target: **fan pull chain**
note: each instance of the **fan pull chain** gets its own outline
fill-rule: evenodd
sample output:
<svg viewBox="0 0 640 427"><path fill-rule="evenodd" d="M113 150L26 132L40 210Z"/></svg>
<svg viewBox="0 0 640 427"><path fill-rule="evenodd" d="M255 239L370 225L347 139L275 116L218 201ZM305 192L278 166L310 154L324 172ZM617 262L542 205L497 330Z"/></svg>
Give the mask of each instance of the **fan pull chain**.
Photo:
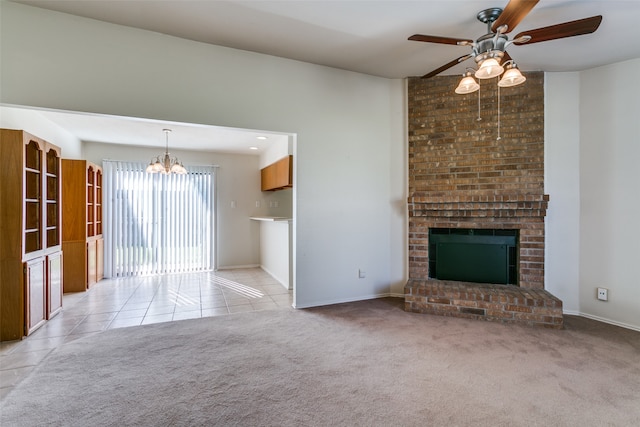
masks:
<svg viewBox="0 0 640 427"><path fill-rule="evenodd" d="M496 140L501 140L500 131L500 87L498 84L497 89L497 98L498 96L497 103L498 108L497 117L497 129L498 135Z"/></svg>
<svg viewBox="0 0 640 427"><path fill-rule="evenodd" d="M478 90L478 116L477 121L481 121L482 120L481 115L481 96L480 98L481 84Z"/></svg>

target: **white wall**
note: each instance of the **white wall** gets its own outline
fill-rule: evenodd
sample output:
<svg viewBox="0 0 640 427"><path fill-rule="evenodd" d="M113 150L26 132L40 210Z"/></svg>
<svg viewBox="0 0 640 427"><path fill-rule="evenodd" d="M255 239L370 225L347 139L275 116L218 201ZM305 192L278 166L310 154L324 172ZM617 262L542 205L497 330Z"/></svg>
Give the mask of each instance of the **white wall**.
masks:
<svg viewBox="0 0 640 427"><path fill-rule="evenodd" d="M545 241L545 288L563 301L563 310L567 313L577 314L580 310L579 297L580 280L579 269L580 220L580 120L579 116L580 96L580 73L545 73L545 194L549 194L550 198L546 221Z"/></svg>
<svg viewBox="0 0 640 427"><path fill-rule="evenodd" d="M260 266L279 282L287 289L292 289L291 276L291 266L290 246L291 225L288 221L256 221L260 227Z"/></svg>
<svg viewBox="0 0 640 427"><path fill-rule="evenodd" d="M260 155L259 165L260 169L261 169L293 153L292 149L289 148L289 140L279 140L273 142L269 144L268 148Z"/></svg>
<svg viewBox="0 0 640 427"><path fill-rule="evenodd" d="M636 59L582 72L580 80L580 213L580 311L587 315L640 329L640 287L638 283L638 267L640 263L640 228L637 223L640 216L640 87L636 81L640 73L640 59ZM609 288L609 302L601 302L596 299L596 287Z"/></svg>
<svg viewBox="0 0 640 427"><path fill-rule="evenodd" d="M640 288L637 284L637 266L640 262L640 229L636 226L640 213L640 145L637 140L640 133L640 86L624 84L626 77L640 75L640 59L633 60L576 73L547 73L545 86L545 190L550 196L546 235L545 285L548 290L563 300L565 312L584 316L635 329L640 330ZM609 288L609 302L597 301L596 287Z"/></svg>
<svg viewBox="0 0 640 427"><path fill-rule="evenodd" d="M1 1L0 102L31 106L284 132L296 134L294 193L295 288L294 297L296 306L303 307L386 295L405 281L404 268L397 265L406 263L405 228L406 184L402 184L405 138L402 82L263 55L219 47ZM358 279L358 268L367 270L367 278Z"/></svg>
<svg viewBox="0 0 640 427"><path fill-rule="evenodd" d="M23 130L35 136L50 142L60 147L64 158L78 159L82 157L82 143L79 139L46 118L36 111L6 106L0 106L0 128Z"/></svg>

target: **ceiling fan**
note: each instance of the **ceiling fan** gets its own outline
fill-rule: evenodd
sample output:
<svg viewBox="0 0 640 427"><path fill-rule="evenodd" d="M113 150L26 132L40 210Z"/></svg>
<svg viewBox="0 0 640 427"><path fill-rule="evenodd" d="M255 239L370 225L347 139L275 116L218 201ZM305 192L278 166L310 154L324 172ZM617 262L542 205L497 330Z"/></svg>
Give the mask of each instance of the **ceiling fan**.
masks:
<svg viewBox="0 0 640 427"><path fill-rule="evenodd" d="M475 73L476 78L489 78L499 76L505 69L499 64L506 65L511 62L511 68L516 66L506 50L511 44L518 45L529 44L593 33L597 30L602 20L601 15L591 17L521 32L510 40L508 36L540 0L510 0L504 9L498 8L490 8L480 11L477 15L477 19L481 22L487 24L487 33L476 40L416 34L408 38L409 40L433 43L466 46L471 46L472 53L464 55L426 74L421 78L430 78L468 59L473 58L480 68Z"/></svg>

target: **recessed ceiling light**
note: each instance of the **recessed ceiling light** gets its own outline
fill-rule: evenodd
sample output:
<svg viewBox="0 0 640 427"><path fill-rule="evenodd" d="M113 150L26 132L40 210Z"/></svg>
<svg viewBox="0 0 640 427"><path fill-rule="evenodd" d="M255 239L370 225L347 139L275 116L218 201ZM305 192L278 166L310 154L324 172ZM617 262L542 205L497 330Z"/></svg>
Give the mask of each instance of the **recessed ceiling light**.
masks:
<svg viewBox="0 0 640 427"><path fill-rule="evenodd" d="M252 146L248 148L251 150L258 150L258 147Z"/></svg>
<svg viewBox="0 0 640 427"><path fill-rule="evenodd" d="M260 136L256 137L258 140L265 140L269 139L265 136Z"/></svg>

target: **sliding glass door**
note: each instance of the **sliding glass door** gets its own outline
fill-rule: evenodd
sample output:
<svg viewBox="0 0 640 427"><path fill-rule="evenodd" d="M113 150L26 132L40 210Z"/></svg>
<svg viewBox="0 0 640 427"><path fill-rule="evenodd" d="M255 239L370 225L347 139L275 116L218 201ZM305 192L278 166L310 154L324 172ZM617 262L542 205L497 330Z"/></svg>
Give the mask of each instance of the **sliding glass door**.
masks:
<svg viewBox="0 0 640 427"><path fill-rule="evenodd" d="M103 161L104 176L105 260L105 276L110 277L202 271L214 269L214 190L215 170L214 166L189 167L186 175L149 174L145 172L146 164L129 162Z"/></svg>

